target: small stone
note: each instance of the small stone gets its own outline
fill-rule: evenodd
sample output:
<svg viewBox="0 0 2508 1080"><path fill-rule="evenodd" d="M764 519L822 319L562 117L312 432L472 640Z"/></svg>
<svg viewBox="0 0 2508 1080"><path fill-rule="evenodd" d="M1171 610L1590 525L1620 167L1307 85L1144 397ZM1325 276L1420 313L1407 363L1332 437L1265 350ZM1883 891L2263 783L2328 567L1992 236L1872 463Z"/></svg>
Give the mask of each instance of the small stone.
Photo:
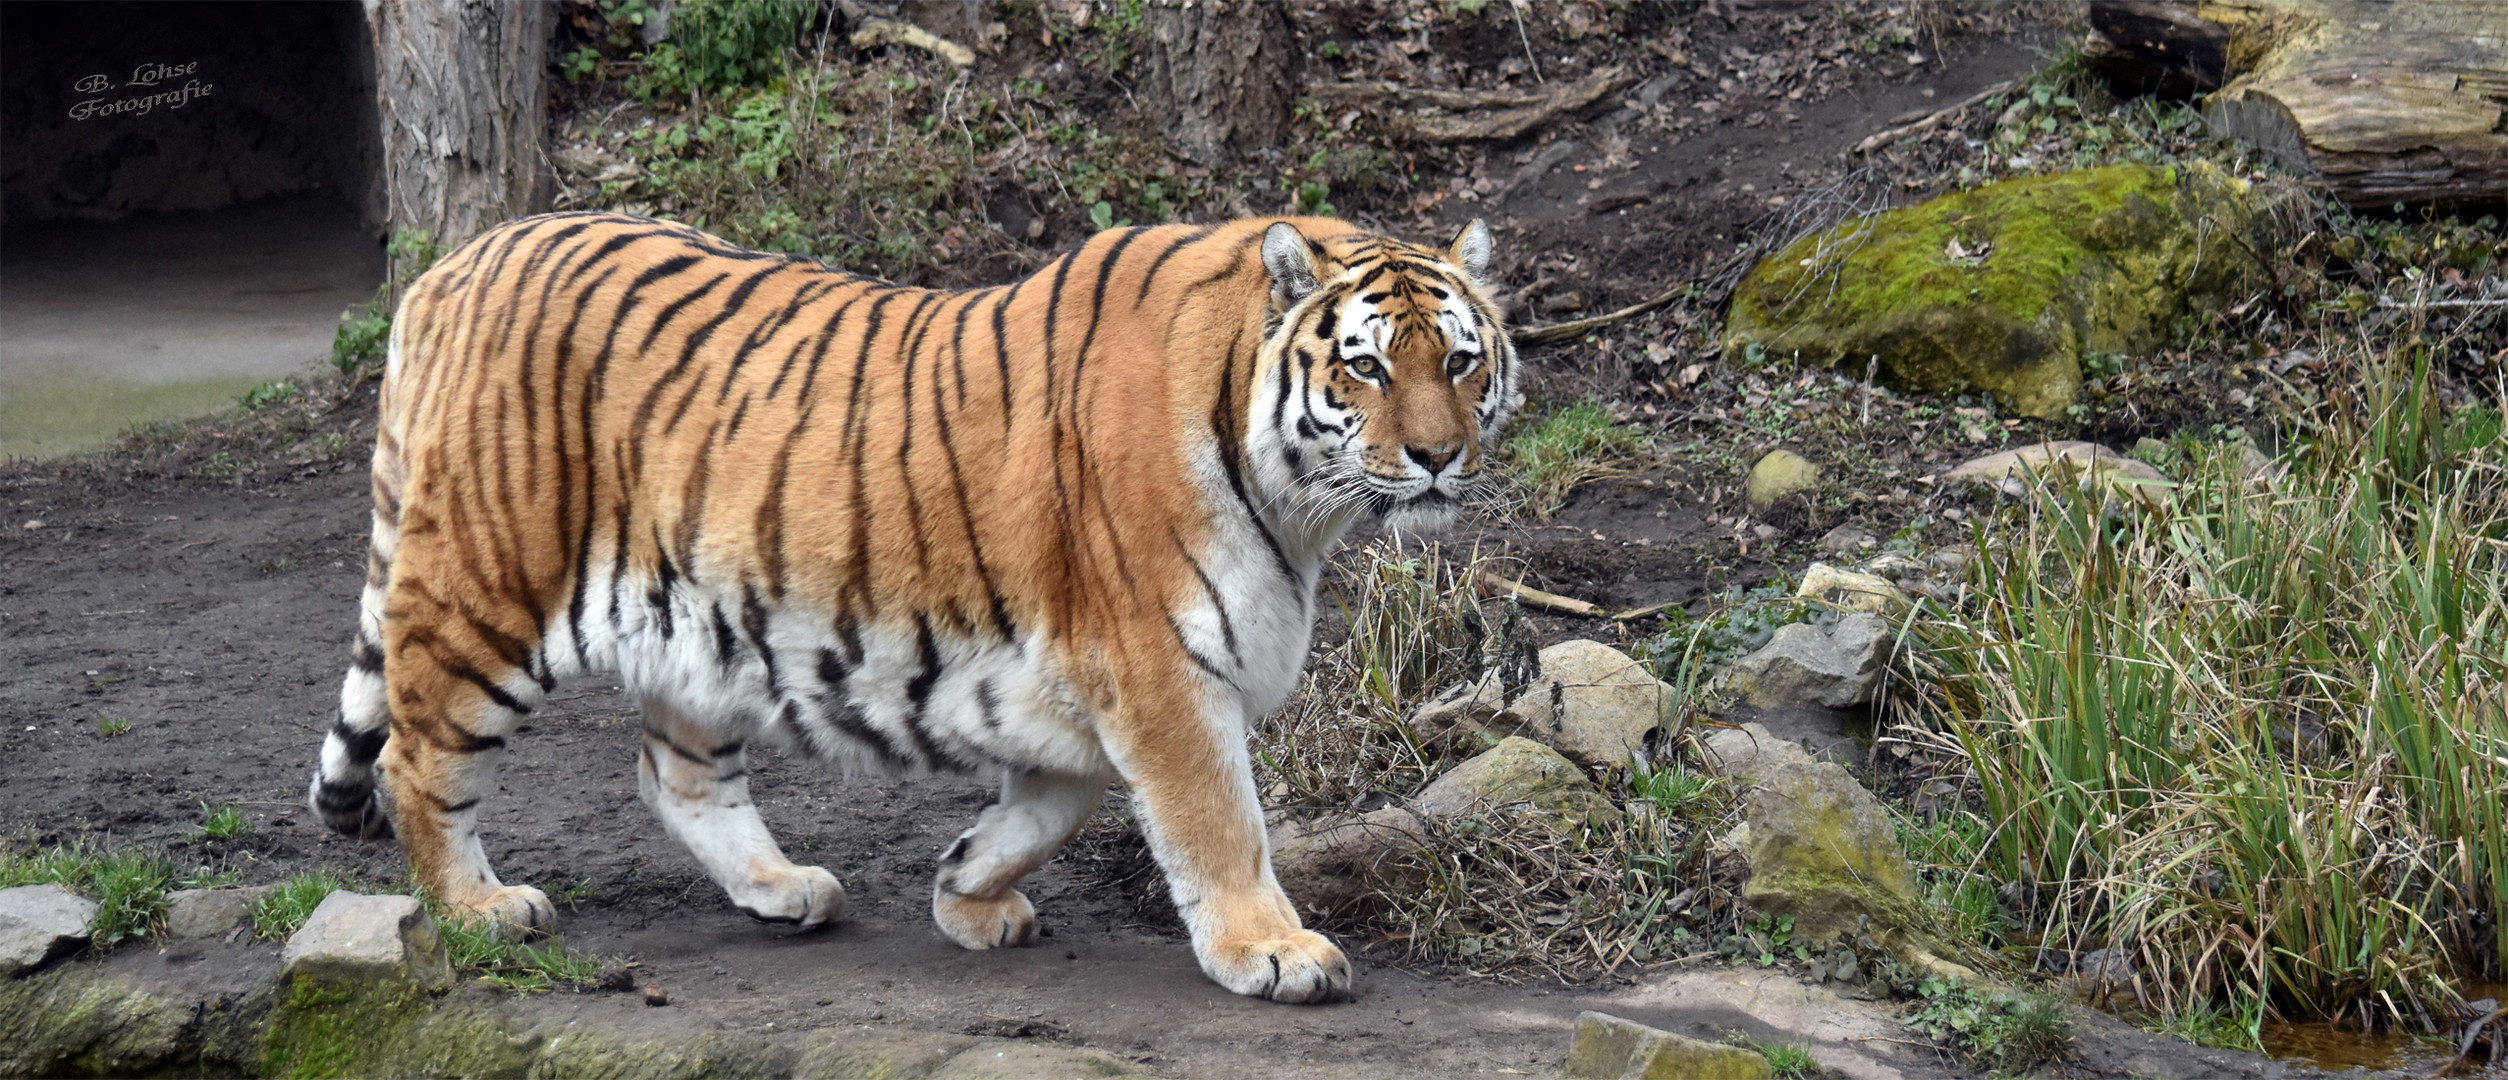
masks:
<svg viewBox="0 0 2508 1080"><path fill-rule="evenodd" d="M1780 449L1766 454L1751 469L1747 484L1747 500L1755 513L1763 513L1786 496L1814 488L1821 482L1821 470L1817 465L1791 451Z"/></svg>
<svg viewBox="0 0 2508 1080"><path fill-rule="evenodd" d="M600 989L616 992L628 992L636 989L632 966L622 961L612 960L604 963L597 971L594 982Z"/></svg>
<svg viewBox="0 0 2508 1080"><path fill-rule="evenodd" d="M1504 739L1494 748L1456 766L1413 797L1407 808L1424 818L1447 819L1490 808L1524 804L1580 822L1617 821L1620 812L1592 784L1575 764L1540 742L1518 736Z"/></svg>
<svg viewBox="0 0 2508 1080"><path fill-rule="evenodd" d="M1621 766L1651 750L1651 737L1673 713L1678 694L1637 661L1618 650L1591 640L1571 640L1546 647L1538 654L1538 674L1510 699L1498 672L1490 672L1475 684L1452 689L1414 714L1413 727L1428 738L1446 740L1465 750L1486 750L1507 736L1525 736L1549 745L1577 763L1591 767Z"/></svg>
<svg viewBox="0 0 2508 1080"><path fill-rule="evenodd" d="M1842 524L1832 529L1818 540L1816 545L1819 550L1830 554L1843 555L1869 549L1877 545L1877 541L1871 534L1852 524Z"/></svg>
<svg viewBox="0 0 2508 1080"><path fill-rule="evenodd" d="M1905 610L1912 603L1904 592L1888 579L1875 574L1841 570L1825 563L1815 562L1808 567L1795 595L1815 599L1850 610L1886 614Z"/></svg>
<svg viewBox="0 0 2508 1080"><path fill-rule="evenodd" d="M303 926L290 938L282 955L285 975L306 974L345 981L408 981L428 990L449 989L453 980L440 928L416 898L396 895L369 896L336 889L319 904Z"/></svg>
<svg viewBox="0 0 2508 1080"><path fill-rule="evenodd" d="M1760 1080L1774 1075L1764 1055L1741 1047L1703 1042L1600 1012L1581 1012L1561 1074L1569 1080Z"/></svg>
<svg viewBox="0 0 2508 1080"><path fill-rule="evenodd" d="M1779 767L1810 765L1814 759L1799 745L1776 736L1760 723L1745 723L1735 727L1715 730L1704 739L1704 764L1716 774L1750 782ZM1748 841L1735 841L1737 847Z"/></svg>
<svg viewBox="0 0 2508 1080"><path fill-rule="evenodd" d="M0 889L0 978L13 978L85 943L98 905L56 885L44 884Z"/></svg>
<svg viewBox="0 0 2508 1080"><path fill-rule="evenodd" d="M650 1007L661 1007L669 1005L669 997L660 984L654 983L643 986L643 996L645 1004Z"/></svg>
<svg viewBox="0 0 2508 1080"><path fill-rule="evenodd" d="M1855 613L1826 629L1800 622L1779 627L1764 647L1732 663L1719 678L1723 686L1746 697L1752 704L1763 708L1792 704L1809 704L1837 710L1871 702L1884 672L1893 637L1891 624L1875 614Z"/></svg>
<svg viewBox="0 0 2508 1080"><path fill-rule="evenodd" d="M251 918L254 907L274 890L274 885L231 888L178 890L167 894L164 920L167 935L176 938L209 938L223 935Z"/></svg>

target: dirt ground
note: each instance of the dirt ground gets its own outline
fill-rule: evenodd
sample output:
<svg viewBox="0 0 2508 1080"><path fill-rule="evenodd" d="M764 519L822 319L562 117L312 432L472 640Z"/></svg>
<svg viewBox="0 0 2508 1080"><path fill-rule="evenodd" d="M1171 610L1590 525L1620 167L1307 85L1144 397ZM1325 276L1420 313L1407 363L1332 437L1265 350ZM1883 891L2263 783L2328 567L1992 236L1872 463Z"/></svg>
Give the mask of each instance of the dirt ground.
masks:
<svg viewBox="0 0 2508 1080"><path fill-rule="evenodd" d="M561 687L515 738L482 823L498 872L562 898L561 931L577 951L631 958L672 996L666 1010L625 994L552 995L534 1006L653 1030L777 1030L857 1024L1049 1038L1108 1049L1168 1075L1419 1077L1540 1073L1556 1067L1577 1011L1594 1007L1680 1031L1808 1041L1825 1066L1854 1077L1966 1075L1960 1064L1906 1039L1889 1004L1841 1000L1781 975L1720 968L1647 971L1631 982L1584 986L1491 983L1395 966L1366 941L1347 941L1360 967L1356 1002L1305 1010L1232 997L1200 977L1182 934L1062 859L1027 885L1052 936L1033 949L971 954L946 943L928 921L929 880L937 854L990 797L971 780L848 780L765 754L753 759L759 807L789 852L841 875L851 910L835 929L798 935L741 917L636 801L632 709L613 687L588 682ZM239 871L248 884L324 866L381 884L401 877L398 847L329 836L302 803L319 736L334 714L365 546L370 389L319 421L320 434L276 451L229 455L213 428L141 465L123 457L0 468L0 750L0 828L12 843L52 844L85 838L167 847L182 864ZM1520 170L1503 196L1425 206L1423 226L1491 216L1517 289L1566 267L1592 307L1631 301L1723 254L1774 197L1834 168L1842 149L1906 111L1962 98L2035 62L2026 39L1965 40L1923 64L1879 63L1771 124L1714 124L1672 145L1639 137L1601 185L1572 151ZM1734 477L1663 476L1584 490L1554 524L1485 523L1470 532L1521 561L1532 583L1617 608L1694 599L1717 585L1758 583L1782 569L1707 519L1726 510L1681 493L1732 484ZM2088 1074L2121 1073L2188 1050L2091 1025ZM114 964L178 967L275 949L250 943L126 951ZM246 809L252 831L228 842L196 837L203 808L230 801ZM1718 48L1782 36L1777 14L1723 22ZM1537 391L1578 377L1569 354L1532 352ZM1544 619L1543 636L1621 636L1614 625ZM1665 101L1711 97L1715 85L1698 78L1664 89Z"/></svg>

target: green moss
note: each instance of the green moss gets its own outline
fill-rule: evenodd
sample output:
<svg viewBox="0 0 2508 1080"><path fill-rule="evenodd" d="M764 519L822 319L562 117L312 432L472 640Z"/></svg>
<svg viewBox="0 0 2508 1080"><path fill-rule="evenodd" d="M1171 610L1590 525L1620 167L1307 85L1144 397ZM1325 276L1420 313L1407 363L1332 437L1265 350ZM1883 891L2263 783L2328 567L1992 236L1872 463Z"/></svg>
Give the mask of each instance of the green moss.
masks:
<svg viewBox="0 0 2508 1080"><path fill-rule="evenodd" d="M1900 384L1929 392L1984 391L2026 416L2057 417L2077 398L2083 352L2134 353L2158 346L2176 315L2233 285L2253 261L2234 236L2247 225L2243 186L2216 173L2122 165L2007 181L1844 224L1798 241L1756 266L1735 293L1726 345L1736 355L1752 344L1817 363L1858 367L1869 357Z"/></svg>

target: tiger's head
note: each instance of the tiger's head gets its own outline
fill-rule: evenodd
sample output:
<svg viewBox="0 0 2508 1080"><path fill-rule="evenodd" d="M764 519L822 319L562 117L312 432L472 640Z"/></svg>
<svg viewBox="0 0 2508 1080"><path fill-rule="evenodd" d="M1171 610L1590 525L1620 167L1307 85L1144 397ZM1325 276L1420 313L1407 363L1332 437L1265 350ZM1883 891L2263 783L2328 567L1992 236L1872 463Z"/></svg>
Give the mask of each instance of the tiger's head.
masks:
<svg viewBox="0 0 2508 1080"><path fill-rule="evenodd" d="M1521 402L1516 354L1482 282L1493 247L1489 229L1474 219L1441 251L1357 232L1318 243L1288 221L1270 225L1260 250L1281 322L1269 340L1272 383L1262 398L1271 411L1256 418L1274 452L1256 459L1300 492L1312 518L1346 521L1360 513L1379 514L1390 528L1428 532L1449 526L1460 502L1483 479L1503 426Z"/></svg>

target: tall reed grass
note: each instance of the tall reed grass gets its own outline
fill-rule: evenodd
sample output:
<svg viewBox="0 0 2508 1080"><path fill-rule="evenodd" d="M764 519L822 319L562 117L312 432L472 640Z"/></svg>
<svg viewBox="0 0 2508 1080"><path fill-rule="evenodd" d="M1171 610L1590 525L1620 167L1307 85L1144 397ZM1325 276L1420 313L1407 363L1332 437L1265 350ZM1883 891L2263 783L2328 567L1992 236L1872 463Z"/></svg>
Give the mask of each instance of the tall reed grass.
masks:
<svg viewBox="0 0 2508 1080"><path fill-rule="evenodd" d="M2157 1012L2228 1008L2253 1026L2266 1015L2429 1027L2450 1018L2458 980L2499 975L2508 952L2508 472L2496 411L2442 406L2426 366L2365 370L2363 400L2329 420L2279 466L2257 471L2229 450L2197 454L2171 506L2149 511L2065 485L2049 485L2019 530L1978 560L1965 600L1918 618L1906 660L1914 732L1963 761L1988 838L1977 869L2002 881L2046 949L2120 948L2135 958L2137 990Z"/></svg>

